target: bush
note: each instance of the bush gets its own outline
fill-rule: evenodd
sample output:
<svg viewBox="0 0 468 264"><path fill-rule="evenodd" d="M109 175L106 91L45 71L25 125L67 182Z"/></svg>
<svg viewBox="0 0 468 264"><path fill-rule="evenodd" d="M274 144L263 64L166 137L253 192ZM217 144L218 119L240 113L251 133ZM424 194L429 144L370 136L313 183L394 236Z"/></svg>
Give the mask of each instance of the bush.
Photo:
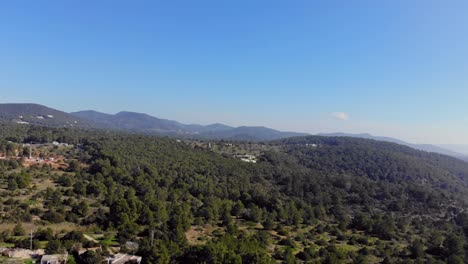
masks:
<svg viewBox="0 0 468 264"><path fill-rule="evenodd" d="M293 248L296 246L295 242L289 238L285 238L287 239L283 239L278 243L281 245L282 245Z"/></svg>
<svg viewBox="0 0 468 264"><path fill-rule="evenodd" d="M54 235L53 230L50 228L46 228L48 229L40 229L36 232L34 236L38 239L44 241L49 241L53 239Z"/></svg>
<svg viewBox="0 0 468 264"><path fill-rule="evenodd" d="M303 261L308 261L312 260L312 257L307 253L308 252L302 251L297 254L296 255L297 258Z"/></svg>
<svg viewBox="0 0 468 264"><path fill-rule="evenodd" d="M55 211L50 211L45 213L44 213L42 218L47 221L49 221L53 223L60 223L65 221L65 219L64 215Z"/></svg>
<svg viewBox="0 0 468 264"><path fill-rule="evenodd" d="M290 233L286 230L280 227L277 231L278 233L278 235L283 236L288 236L289 234Z"/></svg>
<svg viewBox="0 0 468 264"><path fill-rule="evenodd" d="M25 231L21 223L16 224L13 230L13 235L16 236L23 236L25 235Z"/></svg>
<svg viewBox="0 0 468 264"><path fill-rule="evenodd" d="M363 236L361 236L357 238L356 241L358 243L362 245L369 245L368 238Z"/></svg>
<svg viewBox="0 0 468 264"><path fill-rule="evenodd" d="M48 254L57 254L62 252L62 244L60 240L56 239L52 240L50 240L47 244L46 248L45 249L45 253Z"/></svg>
<svg viewBox="0 0 468 264"><path fill-rule="evenodd" d="M325 239L321 239L315 242L315 243L320 246L324 246L328 244L327 241L323 240Z"/></svg>

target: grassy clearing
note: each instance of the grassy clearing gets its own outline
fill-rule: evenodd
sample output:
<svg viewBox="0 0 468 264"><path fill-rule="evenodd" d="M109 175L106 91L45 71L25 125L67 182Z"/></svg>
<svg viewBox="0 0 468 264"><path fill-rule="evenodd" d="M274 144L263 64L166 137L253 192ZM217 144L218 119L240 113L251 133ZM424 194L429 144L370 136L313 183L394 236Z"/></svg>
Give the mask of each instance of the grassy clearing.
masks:
<svg viewBox="0 0 468 264"><path fill-rule="evenodd" d="M347 253L348 252L357 252L360 248L360 247L352 245L346 244L336 244L336 248L339 250Z"/></svg>
<svg viewBox="0 0 468 264"><path fill-rule="evenodd" d="M116 247L120 246L120 245L115 236L116 236L116 233L108 233L104 234L86 234L88 235L99 242L101 244L107 247Z"/></svg>
<svg viewBox="0 0 468 264"><path fill-rule="evenodd" d="M0 248L7 248L14 247L14 244L10 243L0 242Z"/></svg>
<svg viewBox="0 0 468 264"><path fill-rule="evenodd" d="M29 259L24 260L8 258L6 257L0 256L0 263L3 264L28 264L33 263L31 259L27 260Z"/></svg>
<svg viewBox="0 0 468 264"><path fill-rule="evenodd" d="M213 238L216 234L220 234L222 231L224 234L224 230L215 226L210 225L206 225L204 226L192 226L185 234L189 244L192 245L203 245L205 244Z"/></svg>
<svg viewBox="0 0 468 264"><path fill-rule="evenodd" d="M34 233L36 231L40 228L44 229L49 228L57 232L65 231L68 232L74 230L79 230L83 231L84 227L81 227L74 223L66 222L62 222L64 223L52 224L44 225L33 223L22 223L23 227L27 233L31 231L31 229ZM0 232L8 230L12 230L16 224L14 223L3 223L1 224L0 225Z"/></svg>

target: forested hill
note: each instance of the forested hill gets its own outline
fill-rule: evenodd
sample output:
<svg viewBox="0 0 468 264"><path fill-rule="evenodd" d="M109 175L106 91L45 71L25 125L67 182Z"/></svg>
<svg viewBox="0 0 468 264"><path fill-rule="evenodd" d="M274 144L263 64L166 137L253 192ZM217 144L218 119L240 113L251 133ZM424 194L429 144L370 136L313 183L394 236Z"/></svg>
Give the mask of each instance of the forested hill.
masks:
<svg viewBox="0 0 468 264"><path fill-rule="evenodd" d="M402 183L409 181L425 184L431 183L433 187L447 188L449 182L453 188L466 188L468 184L468 164L456 158L440 154L421 151L394 143L350 137L334 137L311 136L292 138L273 142L284 147L284 152L294 157L299 164L315 170L331 173L344 173L357 176L363 176L373 180L388 181L394 183Z"/></svg>
<svg viewBox="0 0 468 264"><path fill-rule="evenodd" d="M0 104L0 122L8 122L22 124L27 124L56 127L70 127L89 128L93 126L89 121L79 118L59 110L53 109L39 104L19 103L13 103L9 104Z"/></svg>
<svg viewBox="0 0 468 264"><path fill-rule="evenodd" d="M430 152L437 153L454 157L461 159L468 162L468 156L436 145L426 144L416 144L410 143L394 138L388 137L374 136L366 133L362 134L335 133L322 133L317 136L338 137L349 137L358 138L371 139L375 140L396 143L402 145L408 146L415 149Z"/></svg>
<svg viewBox="0 0 468 264"><path fill-rule="evenodd" d="M212 148L205 148L200 142L178 141L167 138L81 130L3 125L1 133L0 151L12 160L23 142L65 142L75 145L61 152L69 161L69 166L62 172L44 173L44 169L32 167L24 168L23 173L14 167L13 161L1 161L3 197L5 221L31 221L31 215L39 217L43 224L65 222L74 223L86 232L99 232L123 245L128 241L138 241L140 247L136 253L144 256L143 263L382 263L464 262L468 218L466 214L468 164L446 156L418 151L397 144L354 138L303 137L263 143L212 142ZM221 146L233 146L257 153L257 163L248 163L218 152ZM42 191L29 187L24 179L37 177L49 179L56 183L53 190ZM21 188L38 191L35 202L14 201L16 195L22 193ZM64 237L57 233L54 243L65 243ZM155 234L155 241L151 244L150 233Z"/></svg>
<svg viewBox="0 0 468 264"><path fill-rule="evenodd" d="M0 122L18 124L29 125L27 124L54 127L69 127L119 131L124 131L128 133L135 133L151 135L168 136L183 138L225 139L232 140L257 141L279 139L294 136L298 136L307 135L304 133L284 132L265 127L253 126L249 126L233 127L217 123L209 125L189 124L183 124L177 121L158 118L147 114L125 111L120 112L114 115L102 113L90 110L68 113L41 105L28 103L10 103L0 104Z"/></svg>

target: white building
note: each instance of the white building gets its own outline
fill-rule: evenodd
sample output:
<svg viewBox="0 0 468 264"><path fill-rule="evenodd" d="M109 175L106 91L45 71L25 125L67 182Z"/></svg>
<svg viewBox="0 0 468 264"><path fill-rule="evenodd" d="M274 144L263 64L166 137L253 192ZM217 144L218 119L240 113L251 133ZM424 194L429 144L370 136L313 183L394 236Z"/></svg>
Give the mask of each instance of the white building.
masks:
<svg viewBox="0 0 468 264"><path fill-rule="evenodd" d="M120 254L120 253L108 258L107 261L108 264L116 264L135 263L140 264L142 260L142 257L138 256L124 254Z"/></svg>
<svg viewBox="0 0 468 264"><path fill-rule="evenodd" d="M66 264L68 259L68 254L57 254L55 255L44 255L42 256L40 264Z"/></svg>

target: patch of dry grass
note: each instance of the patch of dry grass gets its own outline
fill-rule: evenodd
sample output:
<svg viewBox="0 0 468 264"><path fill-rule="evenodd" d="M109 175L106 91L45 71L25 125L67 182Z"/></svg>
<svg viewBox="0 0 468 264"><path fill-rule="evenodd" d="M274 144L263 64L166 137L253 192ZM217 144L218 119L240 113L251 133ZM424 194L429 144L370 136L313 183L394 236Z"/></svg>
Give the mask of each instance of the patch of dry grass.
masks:
<svg viewBox="0 0 468 264"><path fill-rule="evenodd" d="M21 223L24 229L28 234L31 230L34 232L38 230L40 228L44 229L46 228L50 228L56 232L78 230L84 230L84 227L79 226L74 223L67 222L63 222L63 223L54 224L42 225L34 223ZM16 224L14 223L1 223L0 226L0 232L7 230L12 230Z"/></svg>

